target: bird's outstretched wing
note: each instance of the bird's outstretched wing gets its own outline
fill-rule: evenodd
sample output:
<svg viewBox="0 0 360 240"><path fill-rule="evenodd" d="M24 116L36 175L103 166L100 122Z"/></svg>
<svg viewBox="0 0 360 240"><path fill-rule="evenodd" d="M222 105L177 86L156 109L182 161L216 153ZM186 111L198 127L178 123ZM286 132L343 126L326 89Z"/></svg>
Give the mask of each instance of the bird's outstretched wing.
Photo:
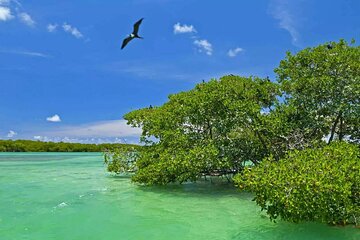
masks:
<svg viewBox="0 0 360 240"><path fill-rule="evenodd" d="M134 25L133 34L136 35L138 34L139 27L142 22L142 20L145 18L141 18L141 19L137 21Z"/></svg>
<svg viewBox="0 0 360 240"><path fill-rule="evenodd" d="M122 49L133 39L130 35L129 37L125 38L123 41L121 48Z"/></svg>

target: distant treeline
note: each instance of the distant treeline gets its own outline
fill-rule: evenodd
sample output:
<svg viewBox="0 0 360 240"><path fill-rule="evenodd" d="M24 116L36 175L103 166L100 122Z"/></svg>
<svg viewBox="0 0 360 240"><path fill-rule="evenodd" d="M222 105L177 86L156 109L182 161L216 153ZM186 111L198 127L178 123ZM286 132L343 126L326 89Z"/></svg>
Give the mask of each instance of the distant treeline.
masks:
<svg viewBox="0 0 360 240"><path fill-rule="evenodd" d="M100 144L84 144L78 143L56 142L47 142L27 140L0 140L0 152L101 152L107 150L119 149L120 148L125 150L127 149L140 147L137 145L116 143L112 144L108 143Z"/></svg>

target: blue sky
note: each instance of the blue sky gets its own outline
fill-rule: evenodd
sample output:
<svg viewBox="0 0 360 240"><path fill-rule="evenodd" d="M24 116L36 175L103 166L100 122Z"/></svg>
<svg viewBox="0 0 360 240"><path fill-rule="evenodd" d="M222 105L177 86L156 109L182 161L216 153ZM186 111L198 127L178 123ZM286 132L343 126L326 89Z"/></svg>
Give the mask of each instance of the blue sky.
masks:
<svg viewBox="0 0 360 240"><path fill-rule="evenodd" d="M227 1L163 0L104 1L96 0L61 1L53 0L0 0L0 139L28 139L83 142L136 142L140 130L128 128L122 117L126 112L151 105L159 105L165 102L169 94L190 89L197 83L228 74L268 76L275 81L273 70L284 57L286 51L296 52L306 47L343 38L349 41L353 38L360 42L360 1L354 0L313 1L309 0L271 0L245 1L231 0ZM120 50L122 39L132 31L132 26L141 17L145 17L138 34L145 39L134 39L124 50Z"/></svg>

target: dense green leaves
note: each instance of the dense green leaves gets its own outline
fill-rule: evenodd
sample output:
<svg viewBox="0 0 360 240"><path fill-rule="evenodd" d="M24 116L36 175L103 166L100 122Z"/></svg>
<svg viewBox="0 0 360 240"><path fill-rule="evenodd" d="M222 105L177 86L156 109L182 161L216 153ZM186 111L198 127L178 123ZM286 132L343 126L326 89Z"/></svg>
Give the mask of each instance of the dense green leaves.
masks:
<svg viewBox="0 0 360 240"><path fill-rule="evenodd" d="M346 137L358 142L360 141L360 46L348 45L346 41L342 40L338 42L331 42L312 48L307 48L299 52L294 55L288 52L285 59L281 61L280 65L275 71L282 89L287 95L286 107L292 110L290 114L295 117L292 128L292 132L302 132L306 140L321 140L324 136L328 136L330 142L336 139L342 140Z"/></svg>
<svg viewBox="0 0 360 240"><path fill-rule="evenodd" d="M309 149L289 152L284 158L279 161L275 161L270 157L255 167L251 168L247 168L240 174L235 177L236 184L242 189L255 193L255 200L267 213L273 220L279 216L283 219L295 222L302 221L320 221L334 224L359 223L360 217L360 152L358 146L343 142L336 142L332 144L322 148Z"/></svg>
<svg viewBox="0 0 360 240"><path fill-rule="evenodd" d="M278 83L255 77L226 76L196 85L194 89L169 96L169 100L163 106L140 109L126 114L125 118L132 127L141 127L143 131L141 138L145 146L137 150L135 159L128 161L128 155L111 152L107 162L109 171L118 173L136 170L133 181L145 184L167 184L173 182L195 181L205 175L230 176L237 174L235 180L241 189L254 192L256 202L274 219L278 217L295 222L315 220L337 224L358 223L360 218L359 187L360 182L359 151L355 144L360 144L360 47L341 40L305 49L295 54L287 53L286 57L275 70Z"/></svg>
<svg viewBox="0 0 360 240"><path fill-rule="evenodd" d="M266 79L241 77L229 75L217 80L212 80L206 83L198 84L194 89L169 96L169 101L162 106L137 110L129 113L124 116L130 125L143 128L142 139L147 145L141 152L137 161L138 171L132 180L147 184L165 184L171 182L181 182L189 180L194 181L203 175L212 174L231 174L241 171L246 161L259 162L265 156L269 154L268 128L266 122L267 115L263 113L264 108L268 110L273 106L279 92L277 85Z"/></svg>
<svg viewBox="0 0 360 240"><path fill-rule="evenodd" d="M335 140L360 142L360 47L347 44L343 39L338 42L331 42L312 48L307 48L295 54L287 53L286 57L275 71L281 88L284 93L285 101L277 106L269 115L269 123L274 133L271 139L270 145L272 157L253 168L248 168L236 177L236 181L240 188L254 192L256 196L256 202L274 219L278 216L286 220L295 221L302 221L315 220L332 223L338 223L359 222L360 215L359 204L359 184L360 180L359 151L356 147L345 143L337 143L328 147L320 148L324 143L325 138L329 144Z"/></svg>
<svg viewBox="0 0 360 240"><path fill-rule="evenodd" d="M0 152L101 152L106 150L117 149L131 149L137 146L126 144L84 144L76 143L54 142L46 142L26 140L0 140Z"/></svg>

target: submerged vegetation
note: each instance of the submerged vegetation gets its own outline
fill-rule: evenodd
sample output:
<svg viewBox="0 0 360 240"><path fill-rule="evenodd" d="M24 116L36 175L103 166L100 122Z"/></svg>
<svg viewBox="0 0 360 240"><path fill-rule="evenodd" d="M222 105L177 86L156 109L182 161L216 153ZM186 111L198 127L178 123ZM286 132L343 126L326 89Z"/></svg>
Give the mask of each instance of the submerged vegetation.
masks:
<svg viewBox="0 0 360 240"><path fill-rule="evenodd" d="M121 149L125 150L129 149L136 148L136 145L124 144L85 144L77 143L55 142L48 142L25 140L0 140L0 152L101 152L107 150Z"/></svg>
<svg viewBox="0 0 360 240"><path fill-rule="evenodd" d="M275 70L277 81L272 83L268 78L234 76L230 75L198 84L194 89L169 96L169 100L161 106L141 109L128 113L124 117L132 127L141 127L143 131L141 137L144 146L126 153L123 149L105 153L105 161L110 172L118 173L136 171L131 180L143 184L166 184L174 182L196 181L203 176L212 175L231 177L240 188L253 192L257 203L267 212L272 220L278 217L295 222L312 220L337 224L355 223L359 225L360 211L359 177L360 145L360 47L342 40L304 49L295 54L287 53L286 57Z"/></svg>

